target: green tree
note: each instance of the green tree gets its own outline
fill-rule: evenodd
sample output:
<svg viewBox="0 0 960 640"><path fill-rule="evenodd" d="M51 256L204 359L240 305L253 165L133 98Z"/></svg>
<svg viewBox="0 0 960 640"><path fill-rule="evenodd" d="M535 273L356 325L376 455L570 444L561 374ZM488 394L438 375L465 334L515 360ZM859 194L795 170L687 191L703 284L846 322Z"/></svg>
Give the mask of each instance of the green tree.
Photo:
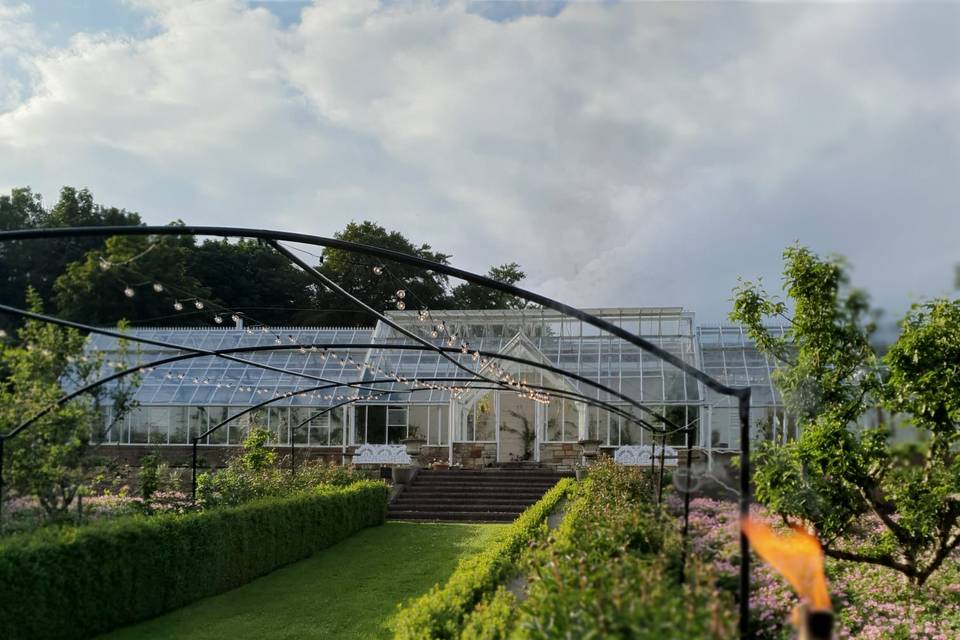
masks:
<svg viewBox="0 0 960 640"><path fill-rule="evenodd" d="M402 289L405 293L404 304L411 309L422 307L433 309L447 308L450 302L447 287L448 279L444 275L397 263L388 263L340 249L328 248L323 251L323 260L319 270L365 303L378 310L395 309L397 300L396 292ZM360 223L352 222L334 236L339 239L393 250L447 265L450 256L436 251L426 244L416 246L399 232L386 230L383 226L370 221ZM321 311L322 321L327 324L348 325L372 324L369 313L359 309L336 293L321 288L316 295L316 305ZM375 272L375 267L383 269L380 273Z"/></svg>
<svg viewBox="0 0 960 640"><path fill-rule="evenodd" d="M0 300L23 300L29 287L37 291L41 298L47 300L51 298L55 281L65 269L66 265L81 258L89 251L103 246L104 237L85 237L0 243ZM89 190L64 187L56 204L49 210L43 207L41 197L29 188L13 189L10 195L0 196L0 230L17 229L141 224L139 216L125 210L96 204ZM19 324L14 319L0 318L0 327L10 331Z"/></svg>
<svg viewBox="0 0 960 640"><path fill-rule="evenodd" d="M960 543L960 459L955 454L960 416L960 301L938 300L914 306L902 324L901 334L882 359L869 344L873 328L866 294L850 287L845 263L838 258L822 259L806 248L795 246L785 250L784 286L790 305L767 293L758 282L743 282L735 292L732 320L744 324L760 350L783 363L776 380L790 411L797 416L802 432L799 440L780 446L764 442L757 450L755 480L757 498L783 518L799 518L813 526L822 540L826 554L839 559L883 565L898 571L922 585ZM914 439L896 438L891 423L868 429L856 426L864 414L878 407L899 415L917 431ZM771 317L786 318L790 330L783 336L769 332L765 321ZM870 536L870 543L853 549L845 545L844 537L856 531ZM874 514L884 526L879 534L862 527L865 514Z"/></svg>
<svg viewBox="0 0 960 640"><path fill-rule="evenodd" d="M274 325L311 324L318 322L317 315L313 310L313 296L315 288L311 279L268 245L252 240L229 241L224 239L207 241L186 255L187 273L196 278L210 291L211 298L216 302L249 317L253 321Z"/></svg>
<svg viewBox="0 0 960 640"><path fill-rule="evenodd" d="M132 396L138 378L132 377L119 385L82 396L48 413L28 428L4 443L5 479L20 495L34 495L51 519L62 517L83 485L85 475L84 462L91 448L91 440L100 438L104 427L110 428L122 418L132 405ZM17 344L0 344L0 362L7 374L0 384L0 432L8 434L26 419L51 406L64 394L66 388L77 388L101 377L106 364L99 358L84 355L85 338L77 331L29 319L19 330ZM43 311L39 294L29 288L27 302L30 310ZM106 425L107 404L112 405L110 425ZM121 343L120 358L124 357L126 347Z"/></svg>
<svg viewBox="0 0 960 640"><path fill-rule="evenodd" d="M516 309L525 308L528 303L524 300L486 287L471 283L463 283L453 288L451 307L462 309ZM526 276L518 263L513 262L489 268L487 276L492 279L507 284L514 285L523 280Z"/></svg>
<svg viewBox="0 0 960 640"><path fill-rule="evenodd" d="M90 324L109 325L123 319L132 322L149 322L159 324L211 325L216 311L204 302L202 310L194 306L195 299L208 300L211 292L188 268L195 245L193 237L163 236L116 236L108 239L103 247L89 251L81 259L67 265L64 273L56 279L54 301L61 317ZM177 302L184 307L179 312L174 308ZM160 291L154 288L159 283Z"/></svg>

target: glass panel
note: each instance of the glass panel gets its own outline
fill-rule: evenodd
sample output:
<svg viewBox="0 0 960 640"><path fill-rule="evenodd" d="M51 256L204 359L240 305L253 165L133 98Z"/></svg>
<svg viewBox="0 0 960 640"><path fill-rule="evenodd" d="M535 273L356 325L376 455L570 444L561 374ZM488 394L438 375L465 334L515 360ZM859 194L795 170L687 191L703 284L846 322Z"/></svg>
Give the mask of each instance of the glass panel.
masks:
<svg viewBox="0 0 960 640"><path fill-rule="evenodd" d="M185 444L189 443L187 417L187 407L172 407L170 410L170 433L169 440L170 444Z"/></svg>

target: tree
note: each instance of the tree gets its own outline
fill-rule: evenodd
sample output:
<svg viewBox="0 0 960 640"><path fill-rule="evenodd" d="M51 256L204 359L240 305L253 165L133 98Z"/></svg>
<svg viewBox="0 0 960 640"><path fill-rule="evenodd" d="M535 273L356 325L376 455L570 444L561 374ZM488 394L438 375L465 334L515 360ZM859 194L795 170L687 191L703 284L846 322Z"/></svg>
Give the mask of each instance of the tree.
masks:
<svg viewBox="0 0 960 640"><path fill-rule="evenodd" d="M516 309L525 308L528 304L525 300L473 283L464 283L455 287L452 292L452 307L462 309ZM487 275L491 279L510 285L514 285L523 280L526 276L518 263L512 262L489 268Z"/></svg>
<svg viewBox="0 0 960 640"><path fill-rule="evenodd" d="M79 397L48 413L25 430L5 442L5 479L20 495L34 495L51 519L62 518L85 481L84 461L91 447L91 439L97 438L106 423L107 401L112 405L110 428L131 408L134 389L138 381L135 375L116 386ZM85 338L77 331L28 319L19 331L17 344L0 344L0 362L7 374L0 383L0 432L8 434L26 419L51 406L64 394L64 389L80 387L100 377L105 364L101 358L85 356L84 351ZM28 289L28 307L35 312L43 311L38 293ZM125 345L120 344L120 358L125 354Z"/></svg>
<svg viewBox="0 0 960 640"><path fill-rule="evenodd" d="M55 280L63 273L68 264L83 257L88 251L102 247L105 239L97 237L85 237L0 243L0 300L24 300L28 288L32 287L42 299L51 299ZM13 189L9 196L0 196L0 230L39 228L116 225L139 225L139 215L120 209L96 204L89 190L64 187L55 206L50 211L43 207L41 197L28 187ZM19 322L5 317L0 319L0 327L12 332Z"/></svg>
<svg viewBox="0 0 960 640"><path fill-rule="evenodd" d="M186 255L186 272L200 281L208 289L213 300L245 315L252 321L275 325L310 324L318 322L313 307L314 284L312 280L270 246L253 240L240 240L233 243L225 239L207 241Z"/></svg>
<svg viewBox="0 0 960 640"><path fill-rule="evenodd" d="M379 311L396 308L398 290L405 290L404 306L414 309L424 307L431 309L446 309L450 302L447 292L447 276L403 264L383 261L335 248L325 248L319 270L365 303ZM446 264L450 256L433 250L429 245L423 244L418 247L397 231L388 231L377 223L366 221L360 223L350 222L343 231L334 234L337 239L389 249L440 263ZM324 323L348 326L373 323L370 315L336 293L323 289L317 292L315 303L318 308L325 311L321 314Z"/></svg>
<svg viewBox="0 0 960 640"><path fill-rule="evenodd" d="M159 324L211 325L216 311L203 302L204 309L197 309L194 304L195 299L209 300L210 290L187 269L196 246L192 237L164 236L116 236L107 239L105 246L87 252L81 259L67 265L64 273L56 279L54 301L61 317L90 324L109 325L123 319L132 322L149 322ZM179 311L174 307L178 302L183 308Z"/></svg>
<svg viewBox="0 0 960 640"><path fill-rule="evenodd" d="M826 555L840 559L883 565L899 571L916 583L922 585L960 543L960 460L953 451L960 437L960 371L960 300L938 300L914 306L902 324L902 333L882 359L869 344L875 326L869 319L869 301L863 292L850 288L845 264L840 258L822 259L804 247L796 246L785 250L784 286L792 307L766 292L759 282L744 282L736 289L731 319L744 325L759 349L784 364L775 381L802 430L798 440L784 445L760 444L755 459L756 497L784 519L799 518L813 527L821 538ZM864 414L878 407L899 415L916 429L916 439L903 443L894 438L896 428L889 423L872 429L857 426ZM764 322L772 315L789 321L789 332L783 336L770 333ZM844 546L844 536L859 531L870 537L870 544L851 549ZM861 528L864 515L873 513L884 527L879 534Z"/></svg>

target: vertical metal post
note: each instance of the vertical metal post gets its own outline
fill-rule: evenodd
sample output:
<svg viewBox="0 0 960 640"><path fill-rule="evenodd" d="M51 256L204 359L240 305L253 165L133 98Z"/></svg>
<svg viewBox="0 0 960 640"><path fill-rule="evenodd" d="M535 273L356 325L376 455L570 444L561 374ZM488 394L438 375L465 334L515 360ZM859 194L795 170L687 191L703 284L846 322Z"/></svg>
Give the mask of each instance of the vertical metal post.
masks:
<svg viewBox="0 0 960 640"><path fill-rule="evenodd" d="M749 514L751 500L750 489L750 434L749 423L751 391L749 387L739 391L740 446L741 450L740 463L740 512L741 518L746 518ZM741 557L739 586L740 604L739 632L741 638L750 638L750 555L749 542L741 529L740 536L740 549Z"/></svg>
<svg viewBox="0 0 960 640"><path fill-rule="evenodd" d="M693 487L692 464L692 436L693 428L688 426L686 437L687 457L686 455L687 478L687 484L684 494L684 507L682 537L682 545L680 569L680 583L683 584L685 580L685 566L687 551L688 540L689 522L690 500Z"/></svg>
<svg viewBox="0 0 960 640"><path fill-rule="evenodd" d="M665 460L666 434L663 434L661 443L660 466L657 487L657 503L659 506L662 502L662 494Z"/></svg>
<svg viewBox="0 0 960 640"><path fill-rule="evenodd" d="M291 476L295 475L295 451L294 434L292 430L291 431L291 472Z"/></svg>
<svg viewBox="0 0 960 640"><path fill-rule="evenodd" d="M197 479L197 467L198 445L198 441L194 437L192 445L192 501L196 503Z"/></svg>
<svg viewBox="0 0 960 640"><path fill-rule="evenodd" d="M0 433L0 531L2 531L3 499L4 501L4 480L3 476L4 464L4 444L5 440L4 436Z"/></svg>

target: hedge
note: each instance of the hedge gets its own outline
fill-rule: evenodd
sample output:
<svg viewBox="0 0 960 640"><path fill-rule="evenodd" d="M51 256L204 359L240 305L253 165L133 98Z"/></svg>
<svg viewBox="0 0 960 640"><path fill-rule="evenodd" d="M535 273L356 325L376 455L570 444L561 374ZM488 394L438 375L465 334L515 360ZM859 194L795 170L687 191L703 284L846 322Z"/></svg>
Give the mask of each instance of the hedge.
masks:
<svg viewBox="0 0 960 640"><path fill-rule="evenodd" d="M574 482L568 478L561 480L536 503L523 512L495 541L489 548L461 561L450 578L442 587L436 585L427 593L402 607L392 621L395 638L402 640L423 640L459 637L463 621L484 598L494 593L500 583L516 570L516 563L522 551L546 529L546 519L573 487Z"/></svg>
<svg viewBox="0 0 960 640"><path fill-rule="evenodd" d="M481 632L473 637L542 640L553 638L726 638L736 636L733 598L718 589L712 576L695 557L688 557L685 585L679 584L682 543L677 522L652 502L652 483L644 473L603 461L592 468L588 480L578 487L560 527L555 531L553 543L532 553L526 598L518 607L509 608L509 601L493 601L484 609L479 609L471 621L471 628Z"/></svg>
<svg viewBox="0 0 960 640"><path fill-rule="evenodd" d="M35 638L63 639L84 638L155 616L202 598L240 586L281 566L300 560L366 527L384 523L388 490L382 482L362 481L346 487L322 487L286 498L267 498L238 506L182 515L137 516L83 526L14 536L0 544L0 636L8 640Z"/></svg>

